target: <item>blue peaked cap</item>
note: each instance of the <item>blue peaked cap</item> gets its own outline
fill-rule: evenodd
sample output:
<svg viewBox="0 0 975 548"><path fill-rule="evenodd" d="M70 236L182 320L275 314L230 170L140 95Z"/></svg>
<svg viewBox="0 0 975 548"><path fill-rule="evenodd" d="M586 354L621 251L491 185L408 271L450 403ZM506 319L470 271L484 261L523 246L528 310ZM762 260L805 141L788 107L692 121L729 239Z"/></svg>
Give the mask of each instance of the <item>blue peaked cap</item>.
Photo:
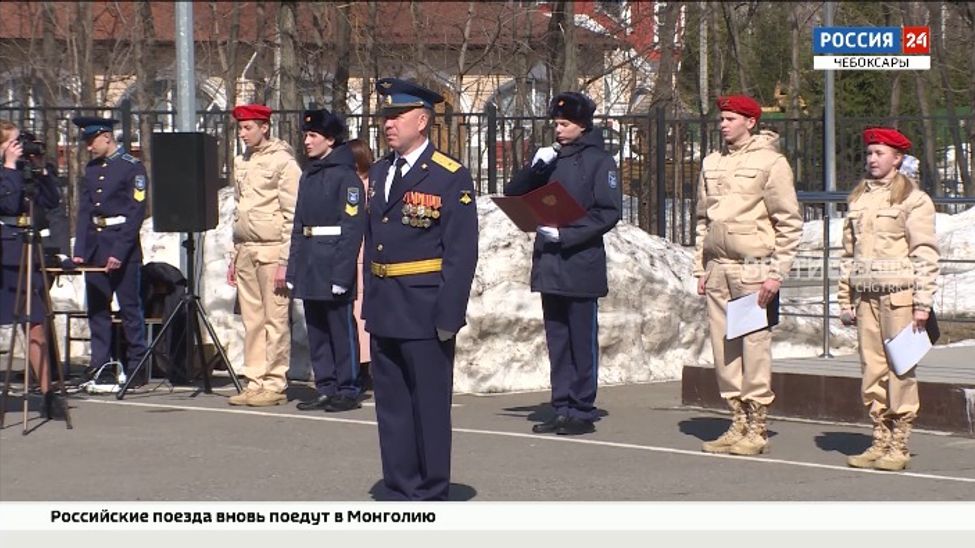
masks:
<svg viewBox="0 0 975 548"><path fill-rule="evenodd" d="M396 78L384 78L377 81L376 86L377 91L382 97L381 109L385 111L396 110L405 110L422 107L433 109L435 104L445 101L443 96L433 91L412 82Z"/></svg>
<svg viewBox="0 0 975 548"><path fill-rule="evenodd" d="M80 128L80 134L83 139L87 139L103 132L109 132L113 131L114 127L119 121L115 119L111 119L87 116L79 116L72 118L72 123Z"/></svg>

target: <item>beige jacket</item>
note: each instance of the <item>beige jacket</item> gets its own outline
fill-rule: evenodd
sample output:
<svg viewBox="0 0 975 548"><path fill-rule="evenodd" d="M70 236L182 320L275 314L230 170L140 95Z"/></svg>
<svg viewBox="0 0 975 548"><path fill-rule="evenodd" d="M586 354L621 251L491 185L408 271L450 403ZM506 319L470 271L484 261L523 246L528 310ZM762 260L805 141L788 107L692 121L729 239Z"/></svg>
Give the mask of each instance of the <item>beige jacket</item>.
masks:
<svg viewBox="0 0 975 548"><path fill-rule="evenodd" d="M904 201L898 204L891 204L891 181L867 180L865 191L854 201L850 202L843 233L843 257L838 292L838 303L843 310L853 308L856 295L863 292L890 292L892 300L904 300L892 304L905 306L911 303L916 310L930 310L939 272L939 252L935 228L935 207L930 197L912 182L913 189Z"/></svg>
<svg viewBox="0 0 975 548"><path fill-rule="evenodd" d="M244 244L277 245L277 262L281 265L287 265L298 187L301 171L295 159L292 148L284 141L272 138L259 148L249 149L242 155L237 156L234 163L236 210L234 214L233 239L235 247Z"/></svg>
<svg viewBox="0 0 975 548"><path fill-rule="evenodd" d="M760 268L754 282L770 278L781 280L787 276L795 257L802 232L803 222L794 186L793 173L786 159L778 150L778 135L770 131L761 131L739 146L712 153L704 159L699 181L694 272L695 277L705 275L708 261L755 264Z"/></svg>

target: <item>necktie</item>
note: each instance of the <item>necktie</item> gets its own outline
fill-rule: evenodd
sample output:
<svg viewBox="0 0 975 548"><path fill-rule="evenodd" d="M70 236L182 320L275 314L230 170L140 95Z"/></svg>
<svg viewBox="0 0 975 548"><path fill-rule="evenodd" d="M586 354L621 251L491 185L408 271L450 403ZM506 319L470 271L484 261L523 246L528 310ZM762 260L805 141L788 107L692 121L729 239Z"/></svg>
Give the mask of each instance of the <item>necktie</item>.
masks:
<svg viewBox="0 0 975 548"><path fill-rule="evenodd" d="M407 162L404 158L400 157L395 164L394 176L390 185L390 189L387 198L388 199L396 195L398 189L398 185L401 185L402 181L402 168Z"/></svg>

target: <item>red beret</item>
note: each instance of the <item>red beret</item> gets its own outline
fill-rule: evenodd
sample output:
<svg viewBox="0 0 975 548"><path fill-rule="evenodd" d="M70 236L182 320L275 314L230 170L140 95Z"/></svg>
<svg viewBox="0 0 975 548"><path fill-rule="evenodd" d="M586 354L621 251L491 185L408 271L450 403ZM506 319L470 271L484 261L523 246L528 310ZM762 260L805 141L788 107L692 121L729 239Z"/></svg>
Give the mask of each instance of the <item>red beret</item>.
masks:
<svg viewBox="0 0 975 548"><path fill-rule="evenodd" d="M900 151L905 151L910 149L912 145L911 141L904 135L894 128L877 127L868 128L863 131L863 139L865 145L878 144L884 144Z"/></svg>
<svg viewBox="0 0 975 548"><path fill-rule="evenodd" d="M721 111L728 111L737 113L747 117L751 117L757 120L761 118L762 110L758 102L750 97L742 95L727 96L719 97L716 102Z"/></svg>
<svg viewBox="0 0 975 548"><path fill-rule="evenodd" d="M234 118L239 121L251 120L270 121L270 117L272 110L268 107L264 105L254 104L247 104L245 105L240 105L235 107L232 112Z"/></svg>

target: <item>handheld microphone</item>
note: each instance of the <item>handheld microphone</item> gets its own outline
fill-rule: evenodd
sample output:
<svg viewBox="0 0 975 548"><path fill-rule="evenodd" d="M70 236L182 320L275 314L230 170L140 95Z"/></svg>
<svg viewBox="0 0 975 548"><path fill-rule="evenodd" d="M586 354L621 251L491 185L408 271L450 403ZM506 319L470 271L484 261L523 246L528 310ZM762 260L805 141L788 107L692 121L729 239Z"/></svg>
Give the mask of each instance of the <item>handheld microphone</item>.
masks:
<svg viewBox="0 0 975 548"><path fill-rule="evenodd" d="M532 167L533 170L541 170L545 168L548 164L539 158ZM561 144L556 141L549 146L557 153L558 153L562 146Z"/></svg>

